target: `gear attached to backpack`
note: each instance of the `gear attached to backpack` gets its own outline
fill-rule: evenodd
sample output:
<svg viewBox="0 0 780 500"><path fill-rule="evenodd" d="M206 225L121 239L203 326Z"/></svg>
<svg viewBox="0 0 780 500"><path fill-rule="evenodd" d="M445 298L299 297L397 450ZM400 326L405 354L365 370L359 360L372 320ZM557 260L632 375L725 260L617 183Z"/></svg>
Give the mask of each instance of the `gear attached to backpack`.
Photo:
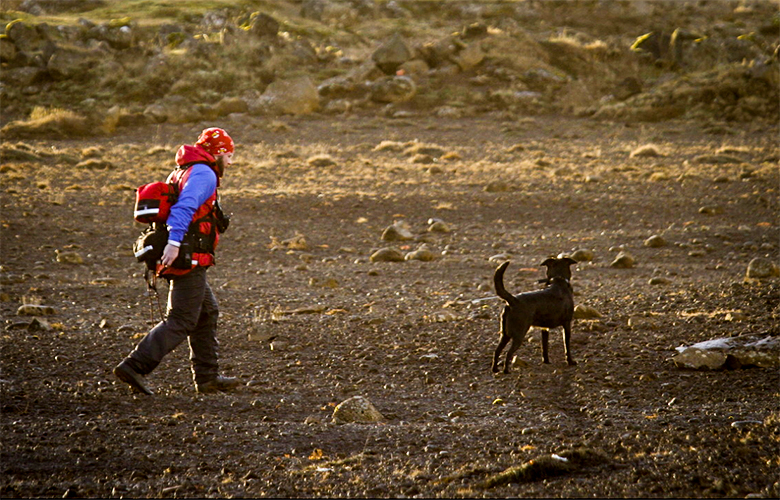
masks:
<svg viewBox="0 0 780 500"><path fill-rule="evenodd" d="M171 207L178 201L179 191L178 184L163 182L155 182L138 187L136 191L136 198L134 210L134 219L138 222L147 224L158 223L164 224L169 216Z"/></svg>

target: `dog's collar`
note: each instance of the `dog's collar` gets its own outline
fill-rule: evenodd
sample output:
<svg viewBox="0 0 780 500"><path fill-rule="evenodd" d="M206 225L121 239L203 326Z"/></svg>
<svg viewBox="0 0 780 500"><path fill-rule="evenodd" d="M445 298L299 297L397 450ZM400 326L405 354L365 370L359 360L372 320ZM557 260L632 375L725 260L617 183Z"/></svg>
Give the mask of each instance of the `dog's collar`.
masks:
<svg viewBox="0 0 780 500"><path fill-rule="evenodd" d="M538 283L542 284L546 284L549 285L555 279L559 279L564 281L568 284L570 285L570 280L562 277L553 277L551 278L546 278L540 279L539 278Z"/></svg>

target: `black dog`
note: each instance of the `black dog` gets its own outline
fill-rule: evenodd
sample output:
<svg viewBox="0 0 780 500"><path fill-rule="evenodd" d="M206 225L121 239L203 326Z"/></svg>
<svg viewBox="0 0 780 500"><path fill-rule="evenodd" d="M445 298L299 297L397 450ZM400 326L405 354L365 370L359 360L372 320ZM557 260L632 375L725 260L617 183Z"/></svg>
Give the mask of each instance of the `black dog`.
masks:
<svg viewBox="0 0 780 500"><path fill-rule="evenodd" d="M543 362L549 364L548 352L549 334L548 329L563 326L564 334L564 348L568 365L577 365L571 356L570 341L574 305L573 300L573 290L569 282L571 275L570 266L577 261L567 257L561 259L549 258L540 265L547 266L547 278L539 281L549 285L542 290L524 293L514 296L504 289L503 275L510 262L505 262L495 270L494 283L497 295L507 303L501 314L501 338L493 356L492 371L498 372L499 356L510 340L512 341L504 362L504 373L508 373L512 358L531 326L542 327L542 346Z"/></svg>

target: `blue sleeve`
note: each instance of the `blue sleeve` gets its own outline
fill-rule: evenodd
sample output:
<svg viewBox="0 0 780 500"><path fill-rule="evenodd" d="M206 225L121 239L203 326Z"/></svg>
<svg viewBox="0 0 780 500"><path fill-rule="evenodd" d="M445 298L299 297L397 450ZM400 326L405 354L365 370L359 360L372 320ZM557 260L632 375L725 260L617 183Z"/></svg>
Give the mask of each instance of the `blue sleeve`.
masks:
<svg viewBox="0 0 780 500"><path fill-rule="evenodd" d="M182 240L197 209L213 195L217 186L217 177L213 170L205 164L196 164L189 168L192 169L176 203L172 207L167 222L169 233L169 242L180 243Z"/></svg>

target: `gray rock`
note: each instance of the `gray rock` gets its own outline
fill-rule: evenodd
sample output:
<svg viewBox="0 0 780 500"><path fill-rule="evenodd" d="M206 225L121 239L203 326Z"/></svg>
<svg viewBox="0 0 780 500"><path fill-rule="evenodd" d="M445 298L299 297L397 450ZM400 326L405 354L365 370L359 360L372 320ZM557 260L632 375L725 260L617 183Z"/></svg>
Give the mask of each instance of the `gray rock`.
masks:
<svg viewBox="0 0 780 500"><path fill-rule="evenodd" d="M47 65L48 72L53 78L61 80L70 79L79 75L92 66L98 63L101 58L106 57L107 53L100 50L88 50L73 48L64 49L58 46L48 60Z"/></svg>
<svg viewBox="0 0 780 500"><path fill-rule="evenodd" d="M57 262L61 263L74 264L79 265L84 263L84 259L78 252L70 251L63 252L59 250L56 250L56 258Z"/></svg>
<svg viewBox="0 0 780 500"><path fill-rule="evenodd" d="M280 27L279 22L271 16L261 12L251 14L250 21L249 33L258 38L276 38Z"/></svg>
<svg viewBox="0 0 780 500"><path fill-rule="evenodd" d="M780 268L773 262L767 259L761 258L755 258L749 263L746 274L746 277L750 279L760 279L780 276Z"/></svg>
<svg viewBox="0 0 780 500"><path fill-rule="evenodd" d="M394 76L381 78L373 82L370 86L370 90L371 100L382 103L397 103L409 101L416 95L417 87L413 80L406 76Z"/></svg>
<svg viewBox="0 0 780 500"><path fill-rule="evenodd" d="M382 241L405 241L413 239L413 234L409 230L404 223L399 221L388 227L384 231L381 237Z"/></svg>
<svg viewBox="0 0 780 500"><path fill-rule="evenodd" d="M6 37L2 37L0 40L0 62L4 62L8 63L13 61L17 56L18 51L15 45L10 39Z"/></svg>
<svg viewBox="0 0 780 500"><path fill-rule="evenodd" d="M445 222L440 220L429 222L428 232L441 233L450 233L452 230L451 226Z"/></svg>
<svg viewBox="0 0 780 500"><path fill-rule="evenodd" d="M268 107L276 112L283 114L301 115L311 113L318 110L319 106L319 96L317 88L309 76L302 76L301 77L283 80L274 81L267 87L261 99L267 103Z"/></svg>
<svg viewBox="0 0 780 500"><path fill-rule="evenodd" d="M666 240L662 237L657 235L653 235L644 241L644 246L652 248L658 248L666 246L667 244Z"/></svg>
<svg viewBox="0 0 780 500"><path fill-rule="evenodd" d="M425 262L429 262L436 259L436 255L427 246L423 245L418 249L414 251L410 252L405 255L405 260L417 260Z"/></svg>
<svg viewBox="0 0 780 500"><path fill-rule="evenodd" d="M383 248L378 250L371 255L370 260L372 262L404 262L405 258L404 254L400 252L400 250L393 248Z"/></svg>
<svg viewBox="0 0 780 500"><path fill-rule="evenodd" d="M457 64L461 71L468 71L481 63L485 59L485 54L478 43L464 45L458 52L450 57L451 60Z"/></svg>
<svg viewBox="0 0 780 500"><path fill-rule="evenodd" d="M386 41L370 56L377 66L386 74L390 75L395 74L396 70L404 63L411 59L414 55L411 48L407 44L399 33L396 33Z"/></svg>
<svg viewBox="0 0 780 500"><path fill-rule="evenodd" d="M592 261L595 257L595 253L593 251L585 249L576 249L569 257L579 262L588 262Z"/></svg>
<svg viewBox="0 0 780 500"><path fill-rule="evenodd" d="M5 29L5 34L13 43L18 50L22 52L32 52L40 49L46 41L45 37L41 36L36 27L21 20L16 20L9 23Z"/></svg>
<svg viewBox="0 0 780 500"><path fill-rule="evenodd" d="M621 251L609 266L616 268L623 269L633 268L635 265L635 259L629 253Z"/></svg>
<svg viewBox="0 0 780 500"><path fill-rule="evenodd" d="M358 423L377 423L385 421L385 417L380 413L368 399L362 396L355 396L340 403L335 407L332 420L335 424Z"/></svg>

